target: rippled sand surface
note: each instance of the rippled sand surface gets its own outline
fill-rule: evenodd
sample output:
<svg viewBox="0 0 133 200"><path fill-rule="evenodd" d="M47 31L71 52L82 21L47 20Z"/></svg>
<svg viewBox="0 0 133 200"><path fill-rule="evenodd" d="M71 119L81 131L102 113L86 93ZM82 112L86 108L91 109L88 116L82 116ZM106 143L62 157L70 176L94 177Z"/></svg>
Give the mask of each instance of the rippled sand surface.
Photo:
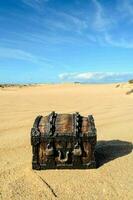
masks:
<svg viewBox="0 0 133 200"><path fill-rule="evenodd" d="M133 88L131 85L125 84L116 87L116 84L100 85L60 84L62 85L41 85L29 87L20 87L1 88L0 91L0 199L5 200L51 200L55 199L64 200L133 200L133 156L132 152L133 130L133 93L126 96L126 92ZM99 168L90 170L59 170L33 171L31 168L31 155L30 132L34 119L37 115L45 115L54 110L59 113L72 113L78 110L82 115L94 114L98 137L98 142L96 150L99 164Z"/></svg>

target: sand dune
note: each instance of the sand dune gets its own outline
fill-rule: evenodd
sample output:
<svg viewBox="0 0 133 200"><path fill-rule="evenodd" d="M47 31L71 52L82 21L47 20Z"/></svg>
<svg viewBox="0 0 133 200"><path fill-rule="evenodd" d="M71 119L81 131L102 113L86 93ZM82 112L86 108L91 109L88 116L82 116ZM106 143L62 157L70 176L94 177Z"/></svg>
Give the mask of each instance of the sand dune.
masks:
<svg viewBox="0 0 133 200"><path fill-rule="evenodd" d="M133 93L129 95L125 93L133 88L132 84L122 84L117 88L116 84L100 85L60 84L62 85L41 85L29 87L21 87L0 88L0 199L5 200L45 200L58 199L63 200L67 199L80 200L133 200L133 156L132 152L133 130ZM98 134L98 142L96 150L96 157L99 168L91 170L60 170L32 171L31 166L30 128L31 128L35 117L40 114L45 115L53 110L63 113L65 112L70 113L77 111L84 115L93 114L94 116Z"/></svg>

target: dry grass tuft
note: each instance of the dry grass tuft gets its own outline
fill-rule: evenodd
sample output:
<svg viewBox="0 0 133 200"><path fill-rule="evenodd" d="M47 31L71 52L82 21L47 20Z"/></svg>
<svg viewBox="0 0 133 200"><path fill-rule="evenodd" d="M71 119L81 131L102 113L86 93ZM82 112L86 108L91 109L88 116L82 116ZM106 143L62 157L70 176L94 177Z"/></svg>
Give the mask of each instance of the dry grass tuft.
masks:
<svg viewBox="0 0 133 200"><path fill-rule="evenodd" d="M127 90L126 95L131 95L129 94L133 93L133 89L132 89L128 91Z"/></svg>

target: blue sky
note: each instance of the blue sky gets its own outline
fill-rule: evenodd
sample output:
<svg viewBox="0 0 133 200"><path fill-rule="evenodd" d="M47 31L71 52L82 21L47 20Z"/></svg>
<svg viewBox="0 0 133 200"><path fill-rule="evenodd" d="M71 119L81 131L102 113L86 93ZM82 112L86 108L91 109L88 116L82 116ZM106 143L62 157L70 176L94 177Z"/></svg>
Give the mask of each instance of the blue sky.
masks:
<svg viewBox="0 0 133 200"><path fill-rule="evenodd" d="M133 0L51 0L0 0L0 82L21 82L59 82L70 81L93 82L114 82L125 81L133 77Z"/></svg>

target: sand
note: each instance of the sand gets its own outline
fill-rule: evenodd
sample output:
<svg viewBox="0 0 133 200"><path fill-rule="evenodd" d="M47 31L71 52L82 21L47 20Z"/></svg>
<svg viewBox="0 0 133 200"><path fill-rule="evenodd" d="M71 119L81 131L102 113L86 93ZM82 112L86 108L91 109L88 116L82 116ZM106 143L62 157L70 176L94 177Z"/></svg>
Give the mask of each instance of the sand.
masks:
<svg viewBox="0 0 133 200"><path fill-rule="evenodd" d="M5 200L51 200L55 199L64 200L133 200L133 156L132 152L133 130L133 93L126 96L126 92L133 88L132 84L122 84L116 88L116 84L100 85L62 84L60 85L41 85L35 86L18 88L20 87L1 88L0 91L0 199ZM83 170L57 170L35 171L31 170L31 158L30 129L36 116L39 115L45 115L54 110L59 113L71 113L78 111L83 115L94 114L98 137L97 154L99 161L99 169Z"/></svg>

